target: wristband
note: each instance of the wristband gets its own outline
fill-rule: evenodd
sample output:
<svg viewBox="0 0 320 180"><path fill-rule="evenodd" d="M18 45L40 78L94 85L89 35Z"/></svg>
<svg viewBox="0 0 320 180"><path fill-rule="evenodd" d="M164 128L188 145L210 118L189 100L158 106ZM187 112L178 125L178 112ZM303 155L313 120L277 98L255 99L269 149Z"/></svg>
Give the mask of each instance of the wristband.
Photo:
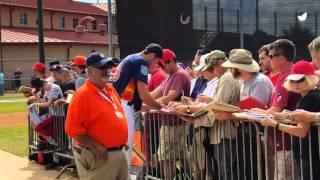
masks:
<svg viewBox="0 0 320 180"><path fill-rule="evenodd" d="M315 113L315 121L318 122L320 121L320 112L316 112L318 113Z"/></svg>
<svg viewBox="0 0 320 180"><path fill-rule="evenodd" d="M278 121L275 127L276 130L279 130L279 127L280 123Z"/></svg>
<svg viewBox="0 0 320 180"><path fill-rule="evenodd" d="M191 113L190 106L187 106L187 113Z"/></svg>

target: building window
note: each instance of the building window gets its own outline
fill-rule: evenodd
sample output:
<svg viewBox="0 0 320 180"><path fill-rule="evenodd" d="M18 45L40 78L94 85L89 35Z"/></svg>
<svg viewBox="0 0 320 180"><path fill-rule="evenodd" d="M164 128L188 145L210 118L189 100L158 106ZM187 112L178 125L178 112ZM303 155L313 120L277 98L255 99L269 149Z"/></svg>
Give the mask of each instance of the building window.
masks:
<svg viewBox="0 0 320 180"><path fill-rule="evenodd" d="M97 21L92 21L92 30L95 31L97 30Z"/></svg>
<svg viewBox="0 0 320 180"><path fill-rule="evenodd" d="M23 25L27 25L27 13L24 13L20 14L20 24Z"/></svg>
<svg viewBox="0 0 320 180"><path fill-rule="evenodd" d="M63 28L64 30L65 26L65 17L60 17L60 21L59 22L60 28Z"/></svg>
<svg viewBox="0 0 320 180"><path fill-rule="evenodd" d="M74 30L78 25L79 23L79 20L77 19L73 19L73 26Z"/></svg>

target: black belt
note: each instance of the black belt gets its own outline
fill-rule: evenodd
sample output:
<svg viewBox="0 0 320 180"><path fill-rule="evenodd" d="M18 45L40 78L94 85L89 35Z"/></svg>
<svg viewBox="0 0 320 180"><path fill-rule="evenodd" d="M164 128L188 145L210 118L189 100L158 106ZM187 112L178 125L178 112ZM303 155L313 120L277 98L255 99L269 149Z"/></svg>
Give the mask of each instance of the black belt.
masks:
<svg viewBox="0 0 320 180"><path fill-rule="evenodd" d="M123 101L127 101L127 105L129 106L133 106L133 102L129 102L128 100L122 99Z"/></svg>
<svg viewBox="0 0 320 180"><path fill-rule="evenodd" d="M90 148L82 146L73 146L73 148L79 155L80 153L81 155L82 149L91 150ZM106 148L107 151L119 151L123 149L124 145L120 145L122 146L114 147Z"/></svg>

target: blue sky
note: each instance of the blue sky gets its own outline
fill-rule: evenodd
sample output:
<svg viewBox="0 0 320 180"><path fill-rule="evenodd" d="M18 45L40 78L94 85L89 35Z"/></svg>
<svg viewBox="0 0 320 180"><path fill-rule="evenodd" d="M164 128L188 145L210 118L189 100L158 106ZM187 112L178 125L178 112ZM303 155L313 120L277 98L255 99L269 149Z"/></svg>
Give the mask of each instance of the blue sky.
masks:
<svg viewBox="0 0 320 180"><path fill-rule="evenodd" d="M108 1L109 0L75 0L77 1L86 2L93 3L97 3L97 1L99 1L101 3L107 3ZM111 0L113 2L116 0Z"/></svg>

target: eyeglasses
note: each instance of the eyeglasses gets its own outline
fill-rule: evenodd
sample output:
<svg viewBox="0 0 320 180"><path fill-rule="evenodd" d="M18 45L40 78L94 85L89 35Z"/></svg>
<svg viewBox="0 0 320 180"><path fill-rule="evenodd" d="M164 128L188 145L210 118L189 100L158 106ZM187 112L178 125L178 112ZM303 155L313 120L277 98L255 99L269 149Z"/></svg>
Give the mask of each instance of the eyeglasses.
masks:
<svg viewBox="0 0 320 180"><path fill-rule="evenodd" d="M294 81L295 80L290 80L290 83L301 83L305 81L306 80L305 77L301 78L300 80Z"/></svg>
<svg viewBox="0 0 320 180"><path fill-rule="evenodd" d="M278 54L270 55L271 54L268 55L270 59L273 59L274 57L281 56L283 54Z"/></svg>

